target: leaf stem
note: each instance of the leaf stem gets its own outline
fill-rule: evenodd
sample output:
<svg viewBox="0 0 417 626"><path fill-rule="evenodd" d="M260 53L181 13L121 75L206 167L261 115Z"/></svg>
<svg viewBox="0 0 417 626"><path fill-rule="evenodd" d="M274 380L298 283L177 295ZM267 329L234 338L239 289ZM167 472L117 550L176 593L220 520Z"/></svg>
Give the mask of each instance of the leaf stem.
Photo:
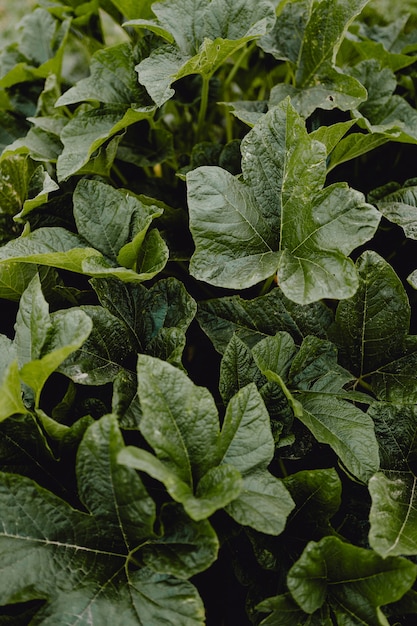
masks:
<svg viewBox="0 0 417 626"><path fill-rule="evenodd" d="M209 89L210 77L202 76L202 81L201 99L197 125L197 139L201 139L202 134L206 116L208 103Z"/></svg>
<svg viewBox="0 0 417 626"><path fill-rule="evenodd" d="M257 42L253 42L249 47L244 47L240 55L237 60L233 65L232 68L224 82L223 91L226 92L232 82L246 55L250 53L253 49Z"/></svg>

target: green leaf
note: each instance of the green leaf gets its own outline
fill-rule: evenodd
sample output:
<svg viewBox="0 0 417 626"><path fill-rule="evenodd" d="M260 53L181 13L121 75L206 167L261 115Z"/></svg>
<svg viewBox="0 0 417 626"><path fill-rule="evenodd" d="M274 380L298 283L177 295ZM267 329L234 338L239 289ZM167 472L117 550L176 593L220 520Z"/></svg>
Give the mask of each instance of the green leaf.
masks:
<svg viewBox="0 0 417 626"><path fill-rule="evenodd" d="M283 483L270 473L266 471L255 471L243 477L243 483L240 494L227 505L225 509L233 519L243 526L249 526L260 532L271 535L280 535L284 530L288 516L294 507L294 503Z"/></svg>
<svg viewBox="0 0 417 626"><path fill-rule="evenodd" d="M417 239L417 179L412 178L405 181L403 185L394 182L372 191L370 195L370 201L376 205L386 219L401 226L406 237L412 239Z"/></svg>
<svg viewBox="0 0 417 626"><path fill-rule="evenodd" d="M202 477L195 490L196 496L193 492L193 486L183 481L177 472L173 471L168 464L161 461L156 457L145 450L129 446L119 454L119 462L132 468L145 472L153 478L163 483L171 497L177 502L182 504L187 514L196 522L209 518L217 510L223 508L240 493L242 485L241 475L235 468L225 465L213 467Z"/></svg>
<svg viewBox="0 0 417 626"><path fill-rule="evenodd" d="M130 19L143 18L148 17L152 15L152 11L151 7L153 0L144 0L139 4L134 0L111 0L112 4L125 16Z"/></svg>
<svg viewBox="0 0 417 626"><path fill-rule="evenodd" d="M138 392L143 413L140 425L140 430L147 441L153 448L156 454L164 464L186 484L191 487L201 479L213 465L213 460L216 459L219 434L219 421L216 406L210 392L205 388L196 386L184 373L166 362L144 355L138 355Z"/></svg>
<svg viewBox="0 0 417 626"><path fill-rule="evenodd" d="M32 388L35 395L35 406L39 406L40 394L48 378L61 364L65 359L82 345L90 333L92 328L91 322L84 312L76 308L66 311L57 311L50 316L49 307L42 293L39 275L35 276L21 297L19 309L16 320L16 331L14 343L20 368L20 376L25 383Z"/></svg>
<svg viewBox="0 0 417 626"><path fill-rule="evenodd" d="M395 75L388 67L381 67L379 60L373 59L363 61L351 69L351 74L361 82L368 91L368 99L354 111L357 121L371 132L388 135L391 140L408 143L416 143L417 139L416 127L417 111L401 96L392 92L396 89L397 82Z"/></svg>
<svg viewBox="0 0 417 626"><path fill-rule="evenodd" d="M94 180L81 179L73 193L74 215L79 234L104 255L115 261L123 247L134 237L140 237L135 246L137 256L147 230L153 219L163 212L154 205L145 205L136 197L123 190L117 190L107 184ZM130 268L134 265L136 258L132 258Z"/></svg>
<svg viewBox="0 0 417 626"><path fill-rule="evenodd" d="M338 347L343 365L347 363L351 371L360 377L374 371L402 354L410 319L410 306L402 283L389 263L373 251L366 251L357 261L358 274L360 278L359 287L355 295L349 299L339 303L336 314L336 321L329 334Z"/></svg>
<svg viewBox="0 0 417 626"><path fill-rule="evenodd" d="M0 474L1 523L0 550L4 574L0 586L0 604L5 605L38 599L47 600L34 618L40 623L57 624L69 619L74 623L83 624L91 623L109 626L122 619L127 626L136 626L139 622L155 626L162 623L201 626L204 622L204 608L196 590L190 583L153 572L146 567L135 571L127 566L129 554L117 545L117 537L108 535L106 526L100 526L94 516L73 509L65 502L27 478L16 475ZM17 504L20 513L17 518L15 513Z"/></svg>
<svg viewBox="0 0 417 626"><path fill-rule="evenodd" d="M33 263L52 266L76 272L83 273L82 265L84 261L92 256L100 256L99 252L88 246L84 240L63 228L54 226L40 228L29 234L18 238L3 246L0 250L0 261L17 261L27 263Z"/></svg>
<svg viewBox="0 0 417 626"><path fill-rule="evenodd" d="M311 334L324 338L328 327L332 321L331 311L321 302L312 303L308 305L299 305L286 298L280 289L274 289L267 294L250 300L243 299L239 296L226 297L200 302L198 306L197 318L200 324L213 343L217 351L223 354L226 348L234 334L251 347L265 337L275 335L277 331L286 331L292 336L295 342L300 343L305 336Z"/></svg>
<svg viewBox="0 0 417 626"><path fill-rule="evenodd" d="M219 390L225 403L226 403L242 388L252 382L259 388L266 383L266 379L261 373L256 364L250 349L237 335L233 335L231 340L227 347L221 360L220 371Z"/></svg>
<svg viewBox="0 0 417 626"><path fill-rule="evenodd" d="M324 297L343 298L351 296L357 288L357 278L352 262L346 256L357 246L371 238L381 218L375 208L365 204L362 195L342 184L335 184L321 191L326 172L326 151L324 146L309 137L302 121L289 102L285 101L265 115L242 141L242 169L245 179L244 183L217 167L202 167L187 173L188 199L190 214L190 226L196 247L190 263L190 272L197 278L218 286L239 289L251 286L278 271L279 284L287 297L301 304L306 304Z"/></svg>
<svg viewBox="0 0 417 626"><path fill-rule="evenodd" d="M24 415L27 413L27 409L23 403L19 371L18 362L15 360L6 368L0 381L0 422L14 415L19 414Z"/></svg>
<svg viewBox="0 0 417 626"><path fill-rule="evenodd" d="M282 482L266 470L274 455L274 443L268 413L261 397L254 384L251 383L239 391L230 401L227 408L221 433L220 446L222 461L237 468L243 474L243 485L241 494L226 507L228 513L241 524L250 526L261 532L277 535L283 531L288 516L294 506L293 501Z"/></svg>
<svg viewBox="0 0 417 626"><path fill-rule="evenodd" d="M296 110L306 118L312 114L316 108L327 109L339 108L343 110L349 110L358 106L366 99L366 91L359 82L335 67L336 54L349 25L366 4L366 0L360 0L347 4L338 0L324 0L314 3L309 0L299 0L295 2L284 2L279 7L277 21L273 30L261 39L261 47L276 58L289 61L294 75L293 85L277 84L271 92L271 103L276 104L289 95Z"/></svg>
<svg viewBox="0 0 417 626"><path fill-rule="evenodd" d="M82 478L79 482L79 494L82 501L90 512L108 527L108 532L115 535L121 534L125 548L130 551L145 540L153 537L156 514L155 504L148 494L137 473L132 469L118 463L118 455L125 445L116 418L109 415L103 417L88 428L79 447L77 455L77 466L79 474Z"/></svg>
<svg viewBox="0 0 417 626"><path fill-rule="evenodd" d="M136 67L139 77L139 82L145 86L149 94L158 106L162 106L175 93L171 86L173 82L191 74L199 74L209 79L222 64L246 43L262 36L275 20L273 5L267 0L257 3L255 7L250 0L240 0L232 4L222 0L214 0L208 4L200 0L177 1L168 3L154 3L152 9L159 19L156 23L140 20L128 23L139 28L149 28L169 41L175 40L175 45L169 44L154 49L149 56L140 62Z"/></svg>
<svg viewBox="0 0 417 626"><path fill-rule="evenodd" d="M292 598L290 594L288 593L282 595L271 597L264 600L256 607L260 612L273 612L261 622L259 626L332 626L332 621L330 616L328 607L326 605L311 615L305 613Z"/></svg>
<svg viewBox="0 0 417 626"><path fill-rule="evenodd" d="M288 574L287 583L293 598L306 613L312 614L327 601L338 617L343 623L388 624L379 607L398 601L409 590L415 579L417 571L415 565L408 560L397 557L383 558L374 552L345 543L335 537L325 537L318 543L310 542L297 562L293 565Z"/></svg>
<svg viewBox="0 0 417 626"><path fill-rule="evenodd" d="M130 106L144 104L145 93L138 84L137 75L134 70L135 60L131 46L127 42L99 50L91 57L90 76L80 80L57 100L55 106L59 107L84 101L96 101L113 105L125 105Z"/></svg>
<svg viewBox="0 0 417 626"><path fill-rule="evenodd" d="M375 434L373 421L366 413L347 401L333 396L320 397L320 394L314 395L300 393L297 397L302 406L303 410L299 418L319 442L329 444L342 462L351 473L362 481L366 483L379 468L379 457L378 446Z"/></svg>
<svg viewBox="0 0 417 626"><path fill-rule="evenodd" d="M148 107L128 108L124 105L117 104L113 105L107 104L101 108L89 110L79 113L69 121L62 131L61 138L64 148L57 161L57 175L59 181L64 181L76 173L87 164L95 152L107 141L134 123L152 118L154 111L154 107Z"/></svg>
<svg viewBox="0 0 417 626"><path fill-rule="evenodd" d="M191 519L184 512L181 507L168 503L162 507L160 521L162 525L163 534L144 545L141 551L141 556L146 565L158 572L173 575L179 578L187 578L208 568L216 559L219 547L219 541L216 534L208 521L204 520L197 522Z"/></svg>
<svg viewBox="0 0 417 626"><path fill-rule="evenodd" d="M284 483L295 502L296 506L290 517L291 528L296 528L297 534L302 534L309 537L332 534L333 530L330 523L332 517L336 514L340 507L342 499L342 483L334 467L327 469L302 470L285 478Z"/></svg>
<svg viewBox="0 0 417 626"><path fill-rule="evenodd" d="M101 307L90 305L80 307L81 311L89 317L92 322L92 329L90 335L80 348L67 357L57 370L72 379L76 383L88 385L103 385L114 380L117 374L124 369L125 362L133 355L134 350L126 333L126 327L119 319Z"/></svg>
<svg viewBox="0 0 417 626"><path fill-rule="evenodd" d="M321 75L328 64L335 61L335 57L347 29L352 21L356 18L367 3L367 0L355 0L348 3L338 0L323 0L314 5L308 22L305 27L303 42L297 61L296 82L297 86L308 86L315 82L316 77Z"/></svg>
<svg viewBox="0 0 417 626"><path fill-rule="evenodd" d="M384 557L391 555L417 555L417 536L415 532L415 511L416 489L415 464L417 448L416 436L417 412L414 405L405 406L379 402L370 407L369 414L374 421L381 457L381 471L370 479L369 490L372 498L369 540L373 549Z"/></svg>
<svg viewBox="0 0 417 626"><path fill-rule="evenodd" d="M179 329L178 341L180 341L196 313L196 303L190 296L181 282L171 277L167 279L160 280L148 289L142 285L122 283L113 278L102 279L94 278L90 281L99 298L102 305L111 313L123 321L131 338L132 345L136 346L138 352L148 353L152 356L160 357L162 355L155 353L157 337L163 337L162 343L169 340L163 330Z"/></svg>
<svg viewBox="0 0 417 626"><path fill-rule="evenodd" d="M369 542L372 548L383 557L402 555L417 555L417 539L416 524L417 520L416 507L416 498L417 478L411 471L385 471L374 474L369 483L369 490L372 500L372 504L369 518L370 524Z"/></svg>

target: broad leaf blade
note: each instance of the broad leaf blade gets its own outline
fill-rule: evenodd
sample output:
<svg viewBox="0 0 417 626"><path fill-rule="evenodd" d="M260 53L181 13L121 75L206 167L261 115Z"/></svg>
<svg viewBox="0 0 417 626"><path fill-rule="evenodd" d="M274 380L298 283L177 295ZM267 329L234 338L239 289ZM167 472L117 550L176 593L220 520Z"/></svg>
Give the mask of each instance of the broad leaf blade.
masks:
<svg viewBox="0 0 417 626"><path fill-rule="evenodd" d="M417 534L416 530L417 518L416 508L417 492L417 477L410 471L385 471L374 474L369 483L369 489L372 500L372 505L369 518L371 526L369 536L370 546L383 557L402 555L417 555Z"/></svg>
<svg viewBox="0 0 417 626"><path fill-rule="evenodd" d="M227 171L217 167L204 166L187 173L188 202L190 213L190 228L197 248L191 259L190 273L198 279L214 285L239 289L248 287L272 275L277 268L279 256L275 242L277 236L259 211L255 197L250 188L236 179Z"/></svg>
<svg viewBox="0 0 417 626"><path fill-rule="evenodd" d="M378 446L375 434L373 421L367 414L345 400L330 396L323 398L306 394L296 395L304 410L299 418L312 433L319 442L329 444L350 472L359 479L366 483L379 468L379 459Z"/></svg>
<svg viewBox="0 0 417 626"><path fill-rule="evenodd" d="M329 309L321 302L312 303L308 305L299 305L285 297L280 289L274 289L268 294L249 300L236 296L219 298L199 303L197 317L198 321L213 343L218 352L223 353L234 334L251 347L265 337L275 335L277 331L287 331L297 343L301 343L303 338L310 334L325 338L328 328L332 321L332 315Z"/></svg>
<svg viewBox="0 0 417 626"><path fill-rule="evenodd" d="M347 364L354 374L361 376L377 369L397 356L401 356L410 321L410 307L404 287L392 268L384 259L374 252L368 250L358 260L357 264L360 280L358 290L354 296L338 305L335 324L329 335L339 347L342 363Z"/></svg>
<svg viewBox="0 0 417 626"><path fill-rule="evenodd" d="M312 614L327 601L337 613L340 619L350 623L380 624L380 607L398 600L409 590L415 579L417 571L416 566L409 561L398 557L383 558L374 552L345 543L335 537L326 537L318 543L310 542L299 559L289 571L287 583L293 597L305 612Z"/></svg>

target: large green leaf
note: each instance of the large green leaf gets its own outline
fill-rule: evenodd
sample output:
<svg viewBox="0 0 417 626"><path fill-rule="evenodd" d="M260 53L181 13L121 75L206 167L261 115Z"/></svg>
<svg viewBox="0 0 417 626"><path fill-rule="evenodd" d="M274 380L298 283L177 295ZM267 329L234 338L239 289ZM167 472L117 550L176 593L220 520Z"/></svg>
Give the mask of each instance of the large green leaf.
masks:
<svg viewBox="0 0 417 626"><path fill-rule="evenodd" d="M144 623L157 626L162 623L195 626L204 624L204 609L196 590L190 583L153 571L147 567L138 568L129 563L130 553L125 542L125 531L136 549L155 515L152 506L147 508L146 500L150 501L134 472L117 464L115 460L117 449L122 445L114 418L106 417L98 424L92 425L80 450L77 467L79 487L86 503L93 508L91 513L80 512L27 478L16 475L0 474L1 519L0 548L5 575L0 584L0 601L1 605L38 599L47 600L35 617L37 623L54 624L69 620L74 625L98 624L108 626L122 620L124 624L135 626ZM100 499L94 488L109 490L111 485L117 488L117 497ZM93 487L91 470L98 472L97 453L102 467L98 485ZM132 491L126 491L126 479L137 495L141 492L141 501L131 502ZM19 508L19 516L15 514L16 504Z"/></svg>
<svg viewBox="0 0 417 626"><path fill-rule="evenodd" d="M293 565L288 574L287 583L293 598L306 613L312 614L327 602L336 615L339 622L348 624L359 623L371 626L388 625L380 607L397 601L408 591L414 582L417 573L416 566L409 561L400 557L389 557L385 559L371 551L348 544L335 537L325 537L318 543L310 542L297 562Z"/></svg>
<svg viewBox="0 0 417 626"><path fill-rule="evenodd" d="M224 170L216 167L200 167L187 174L188 200L190 212L190 227L197 248L191 259L190 271L197 278L218 286L239 289L255 284L277 272L279 284L287 297L301 304L306 304L324 297L345 298L353 295L357 287L357 276L351 260L346 257L355 247L371 238L381 218L375 208L364 203L363 195L340 183L322 189L326 173L326 147L308 136L302 121L289 102L285 101L265 115L242 141L242 169L245 181L240 181Z"/></svg>

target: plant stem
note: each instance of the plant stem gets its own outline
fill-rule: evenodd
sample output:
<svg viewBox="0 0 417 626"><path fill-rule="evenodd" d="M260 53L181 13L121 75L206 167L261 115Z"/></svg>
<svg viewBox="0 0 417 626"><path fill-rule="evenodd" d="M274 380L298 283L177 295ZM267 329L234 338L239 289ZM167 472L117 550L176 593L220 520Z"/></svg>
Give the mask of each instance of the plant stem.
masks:
<svg viewBox="0 0 417 626"><path fill-rule="evenodd" d="M202 76L202 82L201 99L197 125L197 140L201 139L202 134L206 116L208 103L209 87L210 77Z"/></svg>

